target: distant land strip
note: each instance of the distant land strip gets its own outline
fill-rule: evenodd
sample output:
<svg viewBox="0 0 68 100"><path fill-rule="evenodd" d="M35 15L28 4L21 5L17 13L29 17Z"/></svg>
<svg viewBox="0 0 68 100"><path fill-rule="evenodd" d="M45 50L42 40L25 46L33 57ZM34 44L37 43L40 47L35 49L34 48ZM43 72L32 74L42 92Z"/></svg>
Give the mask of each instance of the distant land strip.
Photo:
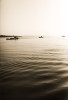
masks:
<svg viewBox="0 0 68 100"><path fill-rule="evenodd" d="M23 36L19 36L11 35L0 35L0 37L21 37Z"/></svg>

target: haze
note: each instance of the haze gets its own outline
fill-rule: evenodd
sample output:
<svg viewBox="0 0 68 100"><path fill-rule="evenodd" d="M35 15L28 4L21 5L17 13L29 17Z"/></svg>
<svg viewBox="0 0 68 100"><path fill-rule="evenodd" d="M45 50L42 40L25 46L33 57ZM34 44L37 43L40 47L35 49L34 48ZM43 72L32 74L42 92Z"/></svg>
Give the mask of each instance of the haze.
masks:
<svg viewBox="0 0 68 100"><path fill-rule="evenodd" d="M67 35L68 33L68 0L0 0L0 34L9 35Z"/></svg>

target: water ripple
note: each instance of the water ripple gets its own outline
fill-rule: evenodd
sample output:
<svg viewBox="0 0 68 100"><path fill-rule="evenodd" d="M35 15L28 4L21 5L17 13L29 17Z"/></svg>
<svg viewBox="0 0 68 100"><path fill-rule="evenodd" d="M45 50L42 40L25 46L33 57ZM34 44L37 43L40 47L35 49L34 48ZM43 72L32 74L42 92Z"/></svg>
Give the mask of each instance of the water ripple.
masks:
<svg viewBox="0 0 68 100"><path fill-rule="evenodd" d="M40 43L42 44L38 45L36 43L40 41L38 40L36 38L36 42L34 45L34 40L29 40L31 41L27 42L28 40L27 39L23 40L21 38L21 41L16 41L16 43L14 42L12 42L16 44L14 44L10 43L10 40L8 44L8 42L3 40L4 41L3 43L1 39L1 43L2 50L0 54L1 54L0 59L1 59L0 64L0 82L1 92L1 96L4 100L39 100L67 100L68 98L68 63L68 56L66 56L68 52L66 51L68 50L65 46L66 49L63 48L61 44L59 45L61 46L52 44L54 46L50 48L50 45L46 46L42 40ZM5 99L4 98L3 96L5 96ZM45 42L47 41L45 40L44 40ZM62 52L65 51L67 52Z"/></svg>

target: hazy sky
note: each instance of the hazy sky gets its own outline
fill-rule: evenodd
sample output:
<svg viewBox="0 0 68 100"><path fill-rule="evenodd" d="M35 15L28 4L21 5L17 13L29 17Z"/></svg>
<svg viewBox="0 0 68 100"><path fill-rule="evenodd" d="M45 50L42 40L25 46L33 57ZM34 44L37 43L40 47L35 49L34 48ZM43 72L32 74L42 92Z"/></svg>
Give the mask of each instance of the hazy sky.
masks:
<svg viewBox="0 0 68 100"><path fill-rule="evenodd" d="M68 33L68 0L0 0L1 1L0 10L1 10L0 14L1 24L0 22L1 26L1 28L0 26L1 30L0 33L3 34L22 35L62 35L60 34L67 35Z"/></svg>

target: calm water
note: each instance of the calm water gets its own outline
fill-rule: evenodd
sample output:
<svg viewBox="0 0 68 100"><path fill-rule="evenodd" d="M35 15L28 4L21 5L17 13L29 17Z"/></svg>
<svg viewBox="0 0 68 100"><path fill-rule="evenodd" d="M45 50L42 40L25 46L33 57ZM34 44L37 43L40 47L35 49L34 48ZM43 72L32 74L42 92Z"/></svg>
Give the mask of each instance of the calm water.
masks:
<svg viewBox="0 0 68 100"><path fill-rule="evenodd" d="M0 100L68 100L68 41L67 37L63 38L64 37L53 37L41 38L33 37L29 38L23 37L22 39L16 40L6 40L6 38L0 38Z"/></svg>

